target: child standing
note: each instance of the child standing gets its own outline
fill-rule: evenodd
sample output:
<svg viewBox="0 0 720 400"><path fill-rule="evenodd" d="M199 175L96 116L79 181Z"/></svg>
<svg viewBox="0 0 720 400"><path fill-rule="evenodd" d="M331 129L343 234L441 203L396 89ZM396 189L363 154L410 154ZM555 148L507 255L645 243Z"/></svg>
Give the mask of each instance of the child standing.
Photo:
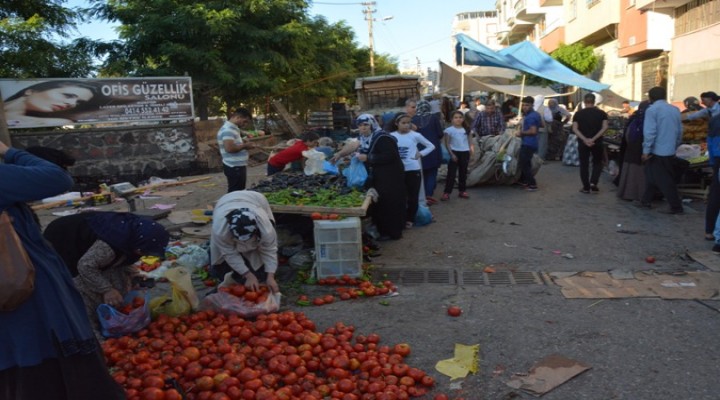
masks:
<svg viewBox="0 0 720 400"><path fill-rule="evenodd" d="M436 148L433 144L421 134L415 131L411 130L411 116L405 113L400 113L395 118L393 122L393 131L391 135L396 138L399 153L403 163L405 172L405 183L407 198L406 228L412 227L418 210L419 199L421 183L421 173L422 165L419 159L429 154ZM422 145L423 149L419 150L417 145Z"/></svg>
<svg viewBox="0 0 720 400"><path fill-rule="evenodd" d="M456 172L458 173L459 193L460 198L468 199L469 197L466 191L466 183L469 161L474 149L469 139L469 130L465 123L464 113L460 111L454 111L451 115L451 121L452 125L444 130L444 144L448 150L451 158L448 164L447 171L447 175L444 193L441 198L442 201L447 201L454 187Z"/></svg>

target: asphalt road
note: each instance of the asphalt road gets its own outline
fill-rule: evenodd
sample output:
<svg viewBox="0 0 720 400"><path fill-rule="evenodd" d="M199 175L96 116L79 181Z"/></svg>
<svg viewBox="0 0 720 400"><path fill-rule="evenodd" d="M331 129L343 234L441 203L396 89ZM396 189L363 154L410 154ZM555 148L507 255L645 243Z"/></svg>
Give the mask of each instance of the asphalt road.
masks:
<svg viewBox="0 0 720 400"><path fill-rule="evenodd" d="M385 306L377 298L333 303L322 307L295 307L293 296L286 297L284 307L307 313L322 329L339 321L354 325L359 333L378 333L385 344L408 342L413 348L407 363L430 372L438 380L437 391L449 394L451 398L480 399L529 399L535 397L505 385L514 373L526 373L538 360L555 353L591 365L591 369L544 395L543 399L711 400L720 399L720 349L718 338L720 322L719 301L665 300L640 298L593 300L564 299L558 286L543 278L537 283L492 285L451 278L479 272L489 265L497 270L545 276L551 272L607 271L612 270L679 272L706 269L685 256L686 251L709 250L712 243L703 240L704 203L696 200L687 204L684 216L669 216L656 211L665 204L659 202L653 210L642 210L616 198L608 177L604 175L597 195L579 193L578 169L555 162L543 166L537 176L539 191L531 193L516 187L492 186L469 189L470 200L455 198L431 208L438 222L406 231L402 240L382 243L381 255L373 260L375 267L393 276L415 270L432 270L439 279L425 279L434 283L399 282L399 296L388 298ZM437 361L453 357L454 343L480 344L479 373L452 382L433 368ZM177 204L176 209L205 208L224 193L225 183L223 174L214 174L211 180L175 189L194 191L189 195L161 202ZM464 314L456 318L446 315L446 307L452 303L461 306ZM331 291L326 287L308 286L303 289L312 295ZM250 170L251 181L262 178L264 165ZM44 223L53 218L50 212L58 209L39 213ZM103 208L125 210L124 204L116 204ZM658 260L654 265L644 261L650 254Z"/></svg>

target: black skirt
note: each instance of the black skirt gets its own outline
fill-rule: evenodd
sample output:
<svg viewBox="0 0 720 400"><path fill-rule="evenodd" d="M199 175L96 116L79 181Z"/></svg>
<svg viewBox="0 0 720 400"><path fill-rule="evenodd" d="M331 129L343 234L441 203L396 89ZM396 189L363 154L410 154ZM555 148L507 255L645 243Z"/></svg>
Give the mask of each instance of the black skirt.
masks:
<svg viewBox="0 0 720 400"><path fill-rule="evenodd" d="M0 371L0 400L126 400L125 391L113 379L109 373L102 355L99 350L89 354L78 354L67 357L48 359L38 365L29 367L16 367Z"/></svg>

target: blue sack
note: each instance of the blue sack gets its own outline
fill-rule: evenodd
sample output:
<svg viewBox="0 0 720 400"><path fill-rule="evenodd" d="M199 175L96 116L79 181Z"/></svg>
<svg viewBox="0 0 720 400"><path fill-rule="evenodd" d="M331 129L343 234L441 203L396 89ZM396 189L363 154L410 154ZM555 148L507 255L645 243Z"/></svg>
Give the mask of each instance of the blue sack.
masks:
<svg viewBox="0 0 720 400"><path fill-rule="evenodd" d="M326 160L323 163L323 170L327 173L333 175L338 175L339 171L338 172L338 167L334 164Z"/></svg>
<svg viewBox="0 0 720 400"><path fill-rule="evenodd" d="M140 331L151 323L151 313L149 305L150 300L148 292L130 291L124 298L123 306L131 304L136 297L140 297L144 299L144 306L132 310L129 314L125 314L107 304L100 304L96 310L101 327L101 333L105 338L119 337Z"/></svg>
<svg viewBox="0 0 720 400"><path fill-rule="evenodd" d="M432 214L428 206L424 204L419 204L418 210L416 214L414 225L417 226L424 226L430 224L432 221Z"/></svg>
<svg viewBox="0 0 720 400"><path fill-rule="evenodd" d="M347 186L353 188L362 189L368 176L368 174L363 162L356 158L358 157L353 157L349 166L342 171L343 175L347 180Z"/></svg>
<svg viewBox="0 0 720 400"><path fill-rule="evenodd" d="M448 164L450 162L451 158L450 154L444 143L441 144L442 162L440 163L444 164Z"/></svg>

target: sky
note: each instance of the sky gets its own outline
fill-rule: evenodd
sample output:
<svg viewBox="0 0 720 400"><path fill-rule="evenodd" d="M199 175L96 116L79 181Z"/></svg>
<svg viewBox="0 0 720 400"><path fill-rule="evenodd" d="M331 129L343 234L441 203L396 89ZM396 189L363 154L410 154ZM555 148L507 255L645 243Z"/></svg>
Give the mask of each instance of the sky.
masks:
<svg viewBox="0 0 720 400"><path fill-rule="evenodd" d="M375 0L372 9L376 10L374 14L373 30L375 54L382 53L395 58L401 70L417 70L438 69L438 59L449 63L453 62L451 31L452 22L455 15L462 12L494 10L496 0ZM313 1L309 11L310 15L322 15L331 23L343 21L354 30L356 42L362 46L369 46L368 22L363 11L367 9L363 1L341 0ZM79 26L79 36L85 36L95 39L113 39L118 37L112 26L101 21ZM88 6L84 0L68 0L67 7L84 7Z"/></svg>

